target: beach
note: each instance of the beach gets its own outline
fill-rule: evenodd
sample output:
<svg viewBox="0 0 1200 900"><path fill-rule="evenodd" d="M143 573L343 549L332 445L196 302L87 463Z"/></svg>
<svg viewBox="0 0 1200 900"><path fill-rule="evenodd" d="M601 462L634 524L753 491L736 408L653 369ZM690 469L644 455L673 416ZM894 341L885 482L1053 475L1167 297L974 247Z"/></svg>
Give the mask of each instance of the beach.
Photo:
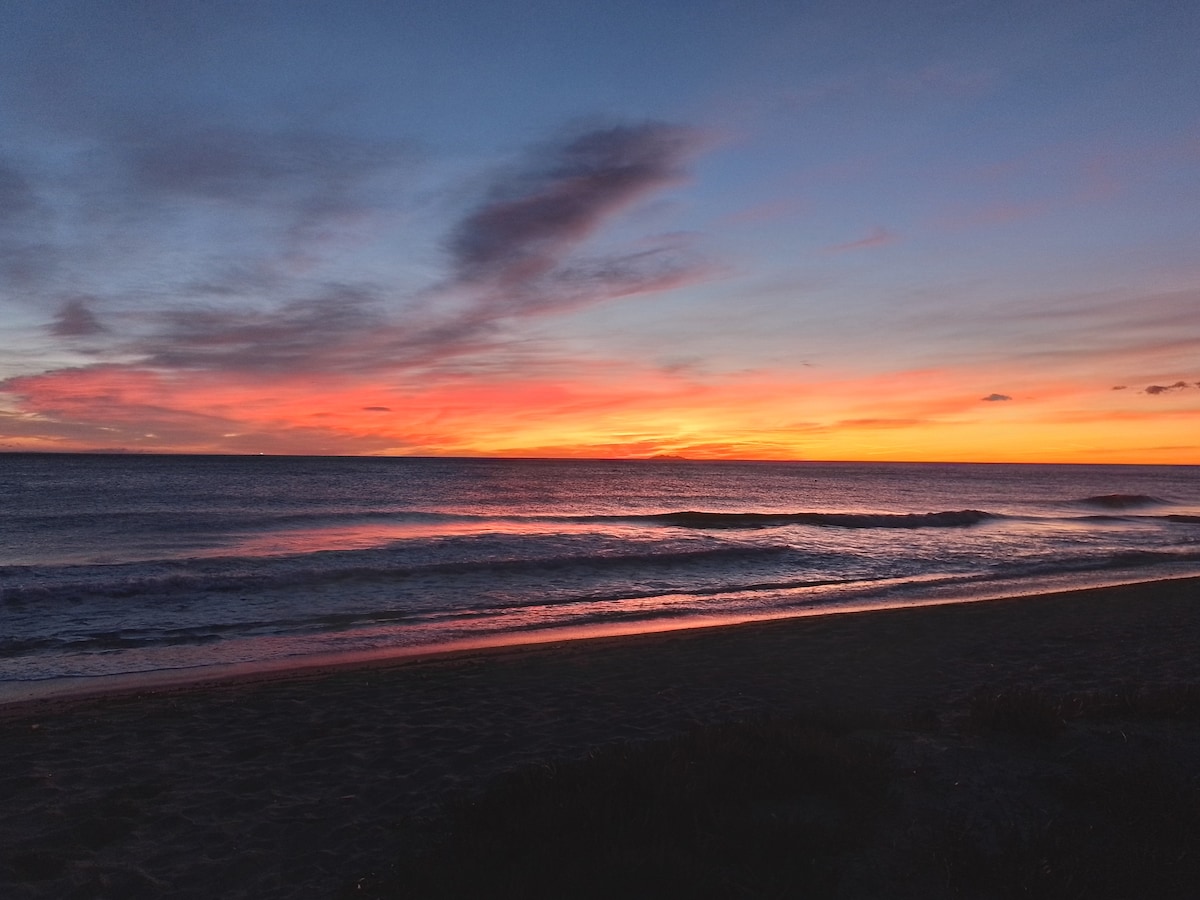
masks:
<svg viewBox="0 0 1200 900"><path fill-rule="evenodd" d="M1200 579L1181 579L1007 600L760 622L733 626L495 649L337 667L299 669L244 678L7 705L1 718L0 892L9 897L121 896L222 897L329 897L386 868L398 847L419 840L446 800L471 792L499 773L554 760L578 758L607 745L666 737L699 724L819 710L885 714L893 719L954 716L977 690L1026 685L1055 692L1097 692L1132 685L1200 685Z"/></svg>

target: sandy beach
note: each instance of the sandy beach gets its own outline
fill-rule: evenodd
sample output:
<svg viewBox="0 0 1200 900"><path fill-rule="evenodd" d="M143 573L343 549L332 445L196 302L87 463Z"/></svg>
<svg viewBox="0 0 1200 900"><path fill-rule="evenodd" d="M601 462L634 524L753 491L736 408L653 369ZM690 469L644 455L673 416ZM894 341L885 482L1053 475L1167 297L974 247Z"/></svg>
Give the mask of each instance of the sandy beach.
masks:
<svg viewBox="0 0 1200 900"><path fill-rule="evenodd" d="M665 737L697 724L814 710L882 713L895 719L952 717L976 690L1020 685L1062 693L1110 690L1128 685L1200 685L1200 578L977 603L763 622L736 626L489 650L111 694L0 706L0 895L8 897L351 897L357 880L384 869L399 846L417 840L446 799L476 789L496 774L543 761L579 757L608 744Z"/></svg>

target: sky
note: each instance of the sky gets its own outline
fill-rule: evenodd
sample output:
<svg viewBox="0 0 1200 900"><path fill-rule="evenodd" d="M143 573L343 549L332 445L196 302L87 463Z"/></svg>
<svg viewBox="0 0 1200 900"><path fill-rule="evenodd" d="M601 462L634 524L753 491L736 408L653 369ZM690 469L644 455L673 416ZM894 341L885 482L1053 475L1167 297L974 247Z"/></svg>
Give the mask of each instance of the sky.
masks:
<svg viewBox="0 0 1200 900"><path fill-rule="evenodd" d="M602 0L6 0L0 7L0 450L1119 463L1200 463L1200 3L1183 0L905 0Z"/></svg>

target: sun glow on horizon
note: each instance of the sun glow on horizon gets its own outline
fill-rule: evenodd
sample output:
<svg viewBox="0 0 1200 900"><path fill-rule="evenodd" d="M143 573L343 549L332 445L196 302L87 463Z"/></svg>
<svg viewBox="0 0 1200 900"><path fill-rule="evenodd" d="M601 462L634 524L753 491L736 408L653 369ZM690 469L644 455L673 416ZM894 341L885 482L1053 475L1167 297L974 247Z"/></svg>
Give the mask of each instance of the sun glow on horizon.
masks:
<svg viewBox="0 0 1200 900"><path fill-rule="evenodd" d="M327 379L317 386L300 377L255 385L217 374L188 379L113 366L107 369L68 370L22 379L23 402L6 419L10 431L2 449L69 450L125 449L175 452L538 457L921 461L1197 463L1200 444L1186 439L1200 434L1200 405L1183 391L1150 410L1128 401L1129 394L1096 391L1065 383L1036 395L984 395L957 390L962 374L928 369L870 378L823 380L807 372L789 378L752 374L703 381L660 372L623 370L618 378L603 370L574 382L535 379L451 380L408 389L355 379ZM30 434L11 434L22 423Z"/></svg>

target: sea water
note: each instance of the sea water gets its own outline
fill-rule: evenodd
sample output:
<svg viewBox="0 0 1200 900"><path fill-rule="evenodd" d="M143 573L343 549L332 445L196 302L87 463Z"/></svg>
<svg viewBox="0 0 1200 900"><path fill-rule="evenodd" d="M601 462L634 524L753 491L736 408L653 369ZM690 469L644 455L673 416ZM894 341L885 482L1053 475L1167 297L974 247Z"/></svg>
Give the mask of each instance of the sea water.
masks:
<svg viewBox="0 0 1200 900"><path fill-rule="evenodd" d="M574 635L632 632L751 619L992 597L1200 573L1200 467L367 458L0 454L0 700L40 683L98 685L117 675L296 664L336 656L406 653L448 646L517 643Z"/></svg>

